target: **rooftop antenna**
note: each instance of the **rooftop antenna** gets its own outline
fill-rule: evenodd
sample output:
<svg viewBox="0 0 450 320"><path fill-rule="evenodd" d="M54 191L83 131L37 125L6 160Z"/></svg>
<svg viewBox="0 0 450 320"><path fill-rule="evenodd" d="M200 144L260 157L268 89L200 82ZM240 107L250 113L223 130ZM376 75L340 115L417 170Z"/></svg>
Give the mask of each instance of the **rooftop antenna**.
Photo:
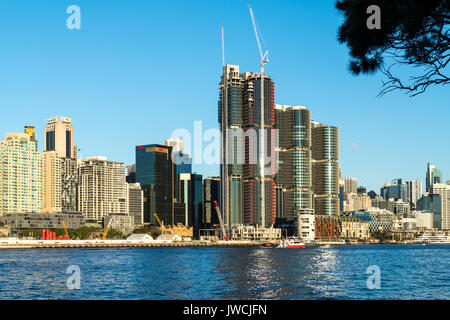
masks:
<svg viewBox="0 0 450 320"><path fill-rule="evenodd" d="M250 4L246 5L248 6L255 34L261 59L260 63L261 73L264 74L264 65L268 63L269 62L268 55L268 49L267 49L263 39L261 31L260 31L254 15ZM259 39L260 34L264 45L265 50L264 54L261 47L260 37Z"/></svg>

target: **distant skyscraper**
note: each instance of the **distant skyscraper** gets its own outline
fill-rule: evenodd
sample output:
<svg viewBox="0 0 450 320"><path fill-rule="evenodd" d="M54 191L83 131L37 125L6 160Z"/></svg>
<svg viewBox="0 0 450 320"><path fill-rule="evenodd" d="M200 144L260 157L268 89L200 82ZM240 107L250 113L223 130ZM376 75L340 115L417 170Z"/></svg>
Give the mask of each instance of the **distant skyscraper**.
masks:
<svg viewBox="0 0 450 320"><path fill-rule="evenodd" d="M87 222L101 223L104 216L112 214L124 214L128 215L128 188L125 178L125 169L122 163L110 161L103 157L92 157L80 161L78 171L78 209L82 212L85 217Z"/></svg>
<svg viewBox="0 0 450 320"><path fill-rule="evenodd" d="M429 192L433 184L438 183L443 183L443 179L441 171L438 170L435 166L430 163L427 164L426 183L426 192Z"/></svg>
<svg viewBox="0 0 450 320"><path fill-rule="evenodd" d="M128 211L129 215L134 217L134 223L135 227L140 227L143 223L144 201L144 195L139 183L128 183Z"/></svg>
<svg viewBox="0 0 450 320"><path fill-rule="evenodd" d="M185 226L193 226L193 236L198 239L199 231L202 225L202 212L203 186L203 182L202 175L187 173L181 173L179 176L179 189L178 193L180 197L179 201L185 203L185 218L183 222Z"/></svg>
<svg viewBox="0 0 450 320"><path fill-rule="evenodd" d="M276 105L275 110L275 128L278 129L279 141L279 169L275 177L276 185L281 188L282 195L280 195L279 201L283 201L282 206L282 218L292 222L296 219L300 209L313 209L312 179L311 164L311 122L310 111L304 107L298 106Z"/></svg>
<svg viewBox="0 0 450 320"><path fill-rule="evenodd" d="M357 179L355 178L349 177L345 177L347 178L343 178L344 184L344 193L353 193L357 194Z"/></svg>
<svg viewBox="0 0 450 320"><path fill-rule="evenodd" d="M439 195L441 199L440 207L441 211L440 221L441 219L440 227L441 230L450 230L450 185L439 183L434 183L431 187L430 191L432 195ZM439 227L439 221L436 222ZM435 219L438 220L439 218Z"/></svg>
<svg viewBox="0 0 450 320"><path fill-rule="evenodd" d="M36 149L36 143L28 133L7 133L4 141L0 141L0 213L37 213L42 212L42 189L41 180L42 176L41 165L39 154Z"/></svg>
<svg viewBox="0 0 450 320"><path fill-rule="evenodd" d="M408 191L406 183L404 183L402 179L394 179L391 184L387 183L382 186L380 192L381 196L386 200L393 199L400 199L404 202L408 202Z"/></svg>
<svg viewBox="0 0 450 320"><path fill-rule="evenodd" d="M175 182L176 176L175 167L172 161L172 147L158 144L136 146L136 182L139 183L144 191L144 223L157 223L154 217L155 212L165 225L174 225L178 222L175 218L174 204L175 200Z"/></svg>
<svg viewBox="0 0 450 320"><path fill-rule="evenodd" d="M357 194L360 195L367 194L367 189L365 187L361 186L357 188Z"/></svg>
<svg viewBox="0 0 450 320"><path fill-rule="evenodd" d="M416 202L421 198L422 194L422 185L420 181L407 181L406 184L407 185L408 201L414 205L414 207L416 206Z"/></svg>
<svg viewBox="0 0 450 320"><path fill-rule="evenodd" d="M45 126L45 151L56 151L59 157L64 158L77 158L77 148L74 144L74 136L73 134L74 132L71 118L59 117L55 117L47 120L47 126Z"/></svg>
<svg viewBox="0 0 450 320"><path fill-rule="evenodd" d="M275 221L275 185L273 179L273 167L275 160L275 138L273 130L274 122L274 85L272 79L266 75L258 73L239 73L239 66L231 65L225 65L223 71L222 80L220 84L219 106L219 121L222 134L222 154L221 177L222 207L225 223L229 227L243 222L248 225L271 226ZM269 162L262 159L270 157Z"/></svg>
<svg viewBox="0 0 450 320"><path fill-rule="evenodd" d="M30 135L31 139L30 139L31 141L36 143L36 150L38 150L38 143L36 139L35 132L35 127L33 126L25 126L24 132Z"/></svg>
<svg viewBox="0 0 450 320"><path fill-rule="evenodd" d="M211 228L213 224L219 224L219 220L217 216L216 211L214 207L214 201L217 201L220 207L220 177L209 177L203 180L203 216L202 221L205 229Z"/></svg>
<svg viewBox="0 0 450 320"><path fill-rule="evenodd" d="M338 128L331 126L312 122L312 156L313 160L312 165L312 176L314 196L315 214L322 215L337 215L339 212L339 161L339 139Z"/></svg>

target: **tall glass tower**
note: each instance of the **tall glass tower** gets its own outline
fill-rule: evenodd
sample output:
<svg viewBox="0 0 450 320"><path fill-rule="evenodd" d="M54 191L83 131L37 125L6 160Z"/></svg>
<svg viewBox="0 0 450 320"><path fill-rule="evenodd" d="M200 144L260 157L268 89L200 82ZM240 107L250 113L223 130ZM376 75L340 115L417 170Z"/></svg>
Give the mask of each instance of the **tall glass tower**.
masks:
<svg viewBox="0 0 450 320"><path fill-rule="evenodd" d="M312 165L312 183L314 194L314 204L315 214L322 215L335 215L339 214L339 162L339 136L337 127L312 122L312 156L313 160Z"/></svg>

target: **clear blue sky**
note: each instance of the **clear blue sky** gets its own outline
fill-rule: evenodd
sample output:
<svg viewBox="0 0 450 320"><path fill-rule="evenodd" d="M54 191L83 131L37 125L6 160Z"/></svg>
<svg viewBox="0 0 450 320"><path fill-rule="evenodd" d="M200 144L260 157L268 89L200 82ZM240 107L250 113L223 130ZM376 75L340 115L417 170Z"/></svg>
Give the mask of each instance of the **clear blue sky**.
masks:
<svg viewBox="0 0 450 320"><path fill-rule="evenodd" d="M43 130L46 119L55 116L70 116L75 125L75 139L83 157L101 155L126 164L134 163L134 147L139 144L161 143L177 128L192 129L194 120L203 120L203 128L217 128L217 103L221 66L220 24L225 26L227 63L240 65L242 71L257 71L259 56L246 3L251 3L270 52L270 62L266 69L274 78L276 103L308 106L315 120L340 127L341 175L358 177L358 184L379 191L379 186L387 180L398 178L424 180L427 161L431 162L443 171L445 180L450 177L449 87L432 88L426 93L413 99L402 93L393 93L382 98L376 97L381 85L381 77L354 77L348 73L348 50L336 41L337 29L343 19L334 8L334 0L270 1L230 1L70 0L1 0L0 5L0 134L22 131L24 125L36 125L41 151L44 145ZM66 8L72 4L80 5L82 13L82 30L66 29ZM206 175L219 175L217 166L196 166L195 170Z"/></svg>

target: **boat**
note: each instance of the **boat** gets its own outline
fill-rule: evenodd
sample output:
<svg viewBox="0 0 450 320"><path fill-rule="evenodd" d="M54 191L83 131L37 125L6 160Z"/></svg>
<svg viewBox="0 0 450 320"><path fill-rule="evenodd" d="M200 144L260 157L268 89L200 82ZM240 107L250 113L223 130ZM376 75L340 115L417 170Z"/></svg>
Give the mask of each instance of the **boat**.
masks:
<svg viewBox="0 0 450 320"><path fill-rule="evenodd" d="M281 242L278 248L303 248L305 247L305 243L300 240L301 239L295 238L289 238L285 240L281 240Z"/></svg>

